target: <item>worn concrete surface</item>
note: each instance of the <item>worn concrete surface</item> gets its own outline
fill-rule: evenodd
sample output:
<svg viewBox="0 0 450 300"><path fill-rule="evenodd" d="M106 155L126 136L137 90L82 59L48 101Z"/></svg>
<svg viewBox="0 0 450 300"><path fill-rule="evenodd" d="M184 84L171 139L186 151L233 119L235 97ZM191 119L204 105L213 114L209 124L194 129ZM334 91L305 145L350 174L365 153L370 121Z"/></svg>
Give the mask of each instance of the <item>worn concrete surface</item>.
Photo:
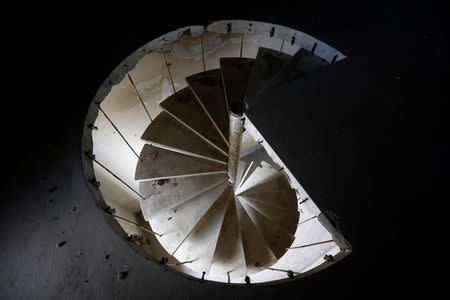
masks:
<svg viewBox="0 0 450 300"><path fill-rule="evenodd" d="M209 116L213 121L220 131L223 138L228 142L229 130L229 119L227 103L225 98L220 69L214 69L187 77L186 81Z"/></svg>

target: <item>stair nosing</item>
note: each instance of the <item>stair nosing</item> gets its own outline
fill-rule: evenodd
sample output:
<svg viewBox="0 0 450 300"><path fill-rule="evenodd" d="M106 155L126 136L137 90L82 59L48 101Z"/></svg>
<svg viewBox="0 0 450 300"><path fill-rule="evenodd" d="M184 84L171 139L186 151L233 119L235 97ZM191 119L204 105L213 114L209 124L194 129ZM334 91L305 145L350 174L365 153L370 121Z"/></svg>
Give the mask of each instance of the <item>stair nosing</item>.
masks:
<svg viewBox="0 0 450 300"><path fill-rule="evenodd" d="M227 165L228 163L227 161L223 161L209 157L195 153L187 151L170 146L151 141L152 140L147 140L141 139L145 144L157 147L163 149L182 154L194 157L203 159L222 164Z"/></svg>
<svg viewBox="0 0 450 300"><path fill-rule="evenodd" d="M218 174L226 174L229 172L224 170L225 171L215 171L200 173L195 173L179 175L168 176L152 178L139 179L135 179L135 181L140 182L150 181L154 181L164 179L181 178L185 177L204 176Z"/></svg>
<svg viewBox="0 0 450 300"><path fill-rule="evenodd" d="M227 94L226 87L223 74L222 69L221 67L220 69L221 74L223 89L224 87L224 95L226 103L227 110L228 112L228 116L230 113L230 108Z"/></svg>
<svg viewBox="0 0 450 300"><path fill-rule="evenodd" d="M236 192L236 196L238 196L245 192L246 191L257 186L262 183L265 182L275 176L279 174L280 171L276 171L276 172L271 175L270 175L259 182L257 184L250 187L248 187L244 190L242 190L242 186L239 187ZM244 183L252 176L257 169L255 169L249 176ZM260 167L259 165L258 167Z"/></svg>
<svg viewBox="0 0 450 300"><path fill-rule="evenodd" d="M204 193L208 192L209 191L226 182L227 182L227 179L224 180L219 182L218 182L201 190L196 194L187 199L182 202L179 203L174 206L168 207L159 211L159 212L146 219L146 221L149 221L157 217L161 214L170 210L187 202L190 201ZM145 200L147 200L151 197L146 197Z"/></svg>
<svg viewBox="0 0 450 300"><path fill-rule="evenodd" d="M274 252L275 251L267 241L266 236L261 228L255 222L248 212L245 206L241 204L243 208L252 222L263 238L264 241L267 246L270 250L276 261L277 261L282 257L283 257L286 251L284 251L284 252L281 256L277 257ZM258 214L264 218L267 223L276 225L286 233L292 239L290 245L288 245L288 247L292 244L295 238L295 236L294 235L289 233L285 228L273 222L264 215L250 205L248 205L246 201L245 203Z"/></svg>
<svg viewBox="0 0 450 300"><path fill-rule="evenodd" d="M228 157L228 154L218 146L214 143L202 135L187 124L173 114L164 108L162 107L161 106L162 110L163 110L168 113L168 114L179 122L190 130L201 138L212 146L216 149L220 151L220 152Z"/></svg>
<svg viewBox="0 0 450 300"><path fill-rule="evenodd" d="M235 197L235 201L240 203L238 204L240 205L247 216L251 223L258 231L262 238L262 242L265 244L271 255L275 261L279 261L278 260L273 252L271 248L267 243L262 233L253 221L249 215L245 208L240 202L240 200ZM241 234L241 241L242 239L242 232ZM245 248L244 250L244 255L245 253ZM239 217L238 215L238 219L239 221ZM247 262L246 260L246 264L247 266ZM265 265L262 265L259 267L263 266Z"/></svg>
<svg viewBox="0 0 450 300"><path fill-rule="evenodd" d="M219 132L219 134L222 138L227 146L229 146L229 142L226 137L225 137L215 121L212 117L211 115L204 105L200 98L187 80L186 81L186 82L197 100L209 118L218 132Z"/></svg>
<svg viewBox="0 0 450 300"><path fill-rule="evenodd" d="M241 199L257 213L263 217L266 221L279 227L283 229L284 232L293 238L295 238L295 235L290 233L287 229L282 226L278 224L277 224L271 220L260 211L256 208L248 201L245 198L243 199L239 197L239 199ZM245 210L245 207L244 208Z"/></svg>
<svg viewBox="0 0 450 300"><path fill-rule="evenodd" d="M221 197L226 190L227 188L227 186L225 186L224 189L220 195L212 202L211 206L207 209L203 215L193 227L182 241L171 254L173 256L190 235L197 227L202 219L207 215L210 210L214 205ZM223 183L226 181L222 182ZM219 232L220 234L220 229ZM218 235L217 238L218 240ZM223 220L222 221L223 223ZM211 259L212 261L212 258Z"/></svg>
<svg viewBox="0 0 450 300"><path fill-rule="evenodd" d="M251 161L251 162L247 167L244 173L240 179L240 181L238 185L238 186L235 191L237 192L242 185L248 178L251 174L248 174L249 171L250 173L250 168L252 167L255 162L253 161Z"/></svg>

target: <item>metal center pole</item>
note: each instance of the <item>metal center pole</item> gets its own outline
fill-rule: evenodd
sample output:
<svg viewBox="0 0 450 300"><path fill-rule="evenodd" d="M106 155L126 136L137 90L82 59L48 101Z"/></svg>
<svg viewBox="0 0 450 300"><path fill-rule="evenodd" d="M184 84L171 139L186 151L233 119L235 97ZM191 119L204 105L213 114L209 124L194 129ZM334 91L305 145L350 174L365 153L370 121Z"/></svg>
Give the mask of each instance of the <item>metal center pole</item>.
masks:
<svg viewBox="0 0 450 300"><path fill-rule="evenodd" d="M235 114L232 112L230 112L230 119L229 142L228 168L229 182L234 186L235 184L240 152L241 143L245 119L242 114Z"/></svg>

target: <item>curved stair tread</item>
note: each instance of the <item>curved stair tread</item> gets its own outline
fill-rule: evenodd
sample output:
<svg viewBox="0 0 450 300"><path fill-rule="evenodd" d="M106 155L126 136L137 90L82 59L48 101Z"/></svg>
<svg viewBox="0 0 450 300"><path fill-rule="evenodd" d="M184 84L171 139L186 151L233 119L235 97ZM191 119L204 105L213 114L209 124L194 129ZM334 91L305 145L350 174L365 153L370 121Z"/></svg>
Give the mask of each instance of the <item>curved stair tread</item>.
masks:
<svg viewBox="0 0 450 300"><path fill-rule="evenodd" d="M284 190L271 191L267 192L263 191L259 193L248 193L240 194L239 197L244 197L250 201L262 202L274 208L283 210L298 211L298 205L295 191L286 186Z"/></svg>
<svg viewBox="0 0 450 300"><path fill-rule="evenodd" d="M245 101L250 105L253 103L252 99L263 89L273 76L287 64L291 60L292 56L282 52L275 50L263 47L259 47L256 59L255 59L251 73L246 90Z"/></svg>
<svg viewBox="0 0 450 300"><path fill-rule="evenodd" d="M187 127L194 131L212 145L223 151L227 155L228 147L218 130L202 107L189 87L183 89L170 96L160 103L160 106L167 112Z"/></svg>
<svg viewBox="0 0 450 300"><path fill-rule="evenodd" d="M297 226L299 227L298 232L301 234L298 234L292 246L293 247L301 246L310 244L322 241L333 240L333 236L323 225L320 220L321 218L321 216L317 217L304 220Z"/></svg>
<svg viewBox="0 0 450 300"><path fill-rule="evenodd" d="M226 163L227 157L220 151L205 141L191 130L178 121L166 112L162 111L150 124L146 129L141 138L141 139L149 142L159 147L186 154L219 161Z"/></svg>
<svg viewBox="0 0 450 300"><path fill-rule="evenodd" d="M247 131L244 124L244 131L242 135L241 150L240 156L241 154L241 156L246 153L251 149L253 149L254 146L259 145L253 138L249 133L248 130Z"/></svg>
<svg viewBox="0 0 450 300"><path fill-rule="evenodd" d="M240 181L239 186L243 185L243 184L258 166L263 162L267 163L269 165L274 166L276 165L273 161L268 155L263 146L258 144L248 149L244 152L241 152L240 160L244 161L248 167L244 173L244 175Z"/></svg>
<svg viewBox="0 0 450 300"><path fill-rule="evenodd" d="M295 230L289 231L284 228L276 223L271 221L270 219L262 214L244 201L242 201L241 204L246 211L248 215L263 236L266 242L269 246L276 258L278 259L286 252L286 248L290 246L294 239ZM273 211L272 214L274 214L278 211Z"/></svg>
<svg viewBox="0 0 450 300"><path fill-rule="evenodd" d="M263 91L281 86L299 78L307 74L329 65L329 63L318 56L302 48L301 48L284 67L280 69L265 86Z"/></svg>
<svg viewBox="0 0 450 300"><path fill-rule="evenodd" d="M203 271L207 273L209 271L221 228L229 199L232 194L232 189L230 185L228 185L219 197L215 199L214 203L196 225L179 247L173 254L180 262L189 261L194 261L188 264L189 268L196 270L201 273Z"/></svg>
<svg viewBox="0 0 450 300"><path fill-rule="evenodd" d="M295 232L298 226L300 213L296 209L292 210L285 209L273 204L264 202L257 198L254 199L243 196L237 196L241 201L246 203L251 206L274 223L278 224L289 232Z"/></svg>
<svg viewBox="0 0 450 300"><path fill-rule="evenodd" d="M246 164L244 172L242 176L242 177L238 183L237 188L235 189L236 193L238 190L242 185L248 178L251 174L257 168L258 164L252 161L248 164Z"/></svg>
<svg viewBox="0 0 450 300"><path fill-rule="evenodd" d="M186 81L192 90L197 99L211 119L220 131L222 136L228 145L229 129L229 119L227 103L225 97L222 80L221 69L215 69L192 75L186 78Z"/></svg>
<svg viewBox="0 0 450 300"><path fill-rule="evenodd" d="M262 270L262 266L267 267L276 262L276 258L272 251L265 241L263 236L256 227L250 218L238 199L235 199L236 209L240 226L242 242L247 269L247 275L258 272Z"/></svg>
<svg viewBox="0 0 450 300"><path fill-rule="evenodd" d="M261 144L257 144L252 147L245 150L246 151L241 151L240 156L240 160L244 161L244 162L248 163L252 161L258 162L259 165L262 161L263 161L269 165L274 166L275 164L268 154L267 153L263 146L259 145Z"/></svg>
<svg viewBox="0 0 450 300"><path fill-rule="evenodd" d="M153 180L189 176L193 176L227 172L227 166L219 163L164 149L145 144L140 154L142 161L139 160L136 168L135 177L136 180Z"/></svg>
<svg viewBox="0 0 450 300"><path fill-rule="evenodd" d="M141 210L145 220L147 220L182 203L187 201L227 180L228 178L226 174L211 174L211 175L176 178L161 180L139 182L139 191L145 198L144 200L140 200Z"/></svg>
<svg viewBox="0 0 450 300"><path fill-rule="evenodd" d="M273 176L278 173L278 170L277 170L273 168L268 165L263 164L259 164L254 170L248 177L245 181L238 189L236 192L237 196L238 195L266 180L272 176Z"/></svg>
<svg viewBox="0 0 450 300"><path fill-rule="evenodd" d="M225 95L229 108L238 105L243 102L246 93L247 85L251 72L253 64L254 59L246 58L230 57L225 58L220 58L220 64L224 88L225 90Z"/></svg>
<svg viewBox="0 0 450 300"><path fill-rule="evenodd" d="M292 191L295 195L295 190L293 190L286 175L283 172L277 171L262 179L264 180L255 181L260 176L262 177L263 175L256 174L255 177L257 178L249 178L248 182L253 184L246 189L241 188L239 191L239 195L254 195L268 193L284 191ZM254 173L258 171L259 172L258 168Z"/></svg>
<svg viewBox="0 0 450 300"><path fill-rule="evenodd" d="M326 254L330 254L334 255L339 252L339 247L333 242L330 243L320 244L309 247L297 249L293 249L286 252L272 267L287 270L291 270L297 273L302 273L307 271L323 263L326 263L323 258Z"/></svg>
<svg viewBox="0 0 450 300"><path fill-rule="evenodd" d="M209 274L214 274L221 275L229 273L231 277L245 277L247 270L244 251L243 249L240 229L238 217L237 218L236 205L233 197L229 201L215 250Z"/></svg>
<svg viewBox="0 0 450 300"><path fill-rule="evenodd" d="M155 232L162 234L158 239L162 246L166 249L168 253L172 254L181 244L193 229L199 222L216 201L227 189L229 185L228 181L218 185L213 188L206 191L189 200L162 213L155 217L150 219L149 223Z"/></svg>
<svg viewBox="0 0 450 300"><path fill-rule="evenodd" d="M237 189L239 186L242 178L246 169L246 163L240 160L239 159L237 172L235 186L234 185L234 190L238 190Z"/></svg>
<svg viewBox="0 0 450 300"><path fill-rule="evenodd" d="M284 186L283 190L269 191L263 191L255 193L244 193L239 195L239 197L244 197L249 200L252 201L262 202L266 204L271 206L271 207L283 210L296 211L298 210L298 205L295 191L288 186Z"/></svg>

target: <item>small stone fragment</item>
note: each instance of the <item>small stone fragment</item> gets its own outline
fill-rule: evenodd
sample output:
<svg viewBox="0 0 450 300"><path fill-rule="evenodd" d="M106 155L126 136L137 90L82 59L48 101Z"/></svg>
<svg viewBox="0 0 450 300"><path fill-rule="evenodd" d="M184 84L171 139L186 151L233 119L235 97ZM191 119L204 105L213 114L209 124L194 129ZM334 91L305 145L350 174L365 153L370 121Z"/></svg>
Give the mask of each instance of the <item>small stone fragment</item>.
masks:
<svg viewBox="0 0 450 300"><path fill-rule="evenodd" d="M128 275L128 271L123 271L119 273L118 276L120 280L122 280L126 279Z"/></svg>
<svg viewBox="0 0 450 300"><path fill-rule="evenodd" d="M57 246L57 247L61 247L65 245L67 242L66 241L62 241L58 243Z"/></svg>

